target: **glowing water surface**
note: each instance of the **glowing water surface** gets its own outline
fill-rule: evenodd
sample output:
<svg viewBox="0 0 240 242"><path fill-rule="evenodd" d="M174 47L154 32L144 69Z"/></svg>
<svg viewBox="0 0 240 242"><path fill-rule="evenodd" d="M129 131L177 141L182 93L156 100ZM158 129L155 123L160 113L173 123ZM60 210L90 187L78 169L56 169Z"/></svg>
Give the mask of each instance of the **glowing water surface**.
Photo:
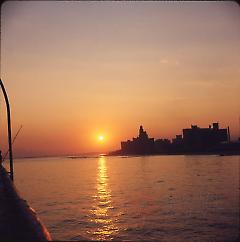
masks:
<svg viewBox="0 0 240 242"><path fill-rule="evenodd" d="M97 189L97 193L94 197L93 208L91 211L91 216L92 214L90 221L96 224L96 228L95 226L93 230L86 231L88 232L91 238L91 234L98 236L95 238L102 240L106 239L109 240L113 238L118 232L118 227L114 224L114 219L111 215L109 210L115 208L112 206L111 199L111 191L108 186L108 180L109 178L107 174L107 169L105 157L99 157L98 162L98 166Z"/></svg>
<svg viewBox="0 0 240 242"><path fill-rule="evenodd" d="M141 241L145 240L176 241L233 241L237 238L239 230L239 170L240 156L146 156L144 157L106 157L78 159L59 158L20 159L15 161L15 183L21 194L37 212L39 216L46 225L55 240L120 240Z"/></svg>

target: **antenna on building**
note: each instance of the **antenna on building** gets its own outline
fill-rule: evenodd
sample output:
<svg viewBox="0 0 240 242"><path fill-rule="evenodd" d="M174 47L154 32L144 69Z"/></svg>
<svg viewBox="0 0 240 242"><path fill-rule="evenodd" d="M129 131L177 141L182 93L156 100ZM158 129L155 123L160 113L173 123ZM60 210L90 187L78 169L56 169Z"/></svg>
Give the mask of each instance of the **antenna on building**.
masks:
<svg viewBox="0 0 240 242"><path fill-rule="evenodd" d="M228 137L228 143L230 143L230 130L228 125L227 129Z"/></svg>

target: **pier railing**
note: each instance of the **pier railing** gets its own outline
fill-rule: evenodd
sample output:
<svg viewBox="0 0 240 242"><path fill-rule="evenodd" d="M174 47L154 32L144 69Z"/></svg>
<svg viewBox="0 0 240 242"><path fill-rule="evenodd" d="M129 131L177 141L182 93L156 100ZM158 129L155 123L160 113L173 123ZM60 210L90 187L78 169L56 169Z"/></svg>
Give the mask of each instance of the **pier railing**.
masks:
<svg viewBox="0 0 240 242"><path fill-rule="evenodd" d="M9 153L10 171L10 177L13 182L14 176L13 160L12 147L12 140L11 123L11 113L10 106L7 93L3 84L2 80L0 78L0 84L4 97L6 105L7 111L7 115L8 133L8 139Z"/></svg>

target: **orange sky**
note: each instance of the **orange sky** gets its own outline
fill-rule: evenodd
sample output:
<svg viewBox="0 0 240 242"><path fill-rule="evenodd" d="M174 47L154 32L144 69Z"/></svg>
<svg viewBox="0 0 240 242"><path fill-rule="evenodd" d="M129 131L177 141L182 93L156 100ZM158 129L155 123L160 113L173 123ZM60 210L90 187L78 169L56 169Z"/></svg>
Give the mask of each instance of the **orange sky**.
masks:
<svg viewBox="0 0 240 242"><path fill-rule="evenodd" d="M240 15L239 6L233 2L83 2L70 1L66 2L43 1L33 2L9 1L2 4L1 15L1 77L8 92L12 108L13 132L14 135L22 123L23 127L14 145L14 152L16 156L34 155L70 154L95 151L104 151L118 149L121 141L136 136L139 125L143 125L151 137L160 138L172 138L183 129L193 124L205 127L217 120L222 128L229 125L233 140L239 136L240 94ZM5 150L6 139L3 97L0 98L1 118L0 123L2 139L0 145ZM101 133L106 135L106 142L100 142L96 139Z"/></svg>

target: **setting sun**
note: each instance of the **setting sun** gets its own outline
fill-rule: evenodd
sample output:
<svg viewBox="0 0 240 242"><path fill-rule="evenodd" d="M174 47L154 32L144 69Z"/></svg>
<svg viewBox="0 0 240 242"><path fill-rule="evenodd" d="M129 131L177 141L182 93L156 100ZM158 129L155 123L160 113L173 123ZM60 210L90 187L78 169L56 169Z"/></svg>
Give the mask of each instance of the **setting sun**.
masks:
<svg viewBox="0 0 240 242"><path fill-rule="evenodd" d="M102 135L101 134L98 138L99 141L103 141L104 140L104 136Z"/></svg>

